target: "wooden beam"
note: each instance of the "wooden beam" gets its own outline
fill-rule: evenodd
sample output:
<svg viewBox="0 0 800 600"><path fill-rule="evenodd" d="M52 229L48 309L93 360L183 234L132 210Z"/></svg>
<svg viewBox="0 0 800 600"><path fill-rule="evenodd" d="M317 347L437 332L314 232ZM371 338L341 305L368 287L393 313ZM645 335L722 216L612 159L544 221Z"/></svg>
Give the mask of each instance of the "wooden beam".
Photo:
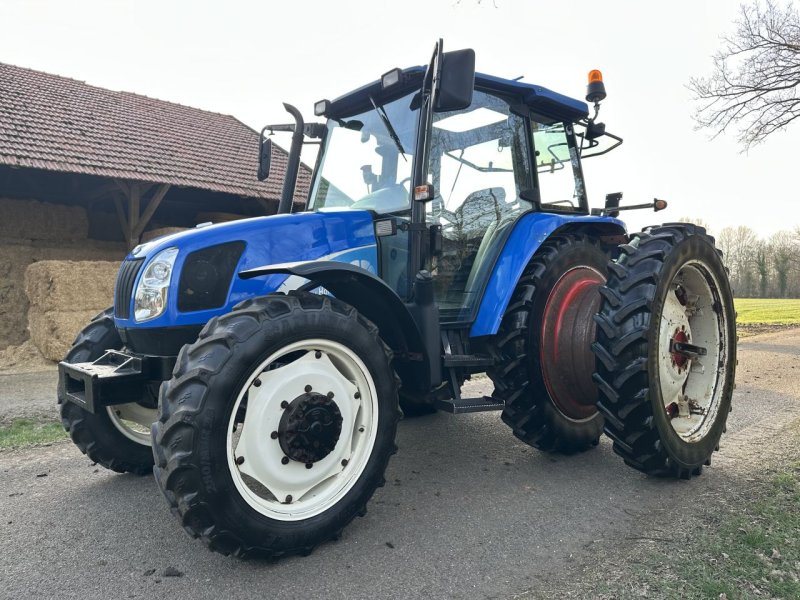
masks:
<svg viewBox="0 0 800 600"><path fill-rule="evenodd" d="M113 197L114 204L123 235L125 238L129 248L133 247L130 244L130 240L128 237L128 225L123 206L122 200L119 195L120 194L115 194Z"/></svg>
<svg viewBox="0 0 800 600"><path fill-rule="evenodd" d="M145 228L150 221L171 186L168 184L161 184L156 190L149 202L144 212L140 217L139 221L133 229L133 236L138 239L142 234Z"/></svg>
<svg viewBox="0 0 800 600"><path fill-rule="evenodd" d="M112 180L116 186L121 190L125 198L128 199L130 196L130 187L125 181L117 179Z"/></svg>
<svg viewBox="0 0 800 600"><path fill-rule="evenodd" d="M140 189L139 185L135 183L130 183L130 194L128 198L128 229L129 235L127 236L130 247L138 242L137 237L134 233L140 217Z"/></svg>

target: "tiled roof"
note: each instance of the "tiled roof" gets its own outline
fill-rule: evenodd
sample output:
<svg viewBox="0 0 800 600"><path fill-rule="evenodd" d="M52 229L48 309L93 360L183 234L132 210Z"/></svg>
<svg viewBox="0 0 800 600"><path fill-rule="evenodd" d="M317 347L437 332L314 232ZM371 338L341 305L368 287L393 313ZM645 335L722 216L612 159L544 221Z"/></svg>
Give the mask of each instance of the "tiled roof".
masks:
<svg viewBox="0 0 800 600"><path fill-rule="evenodd" d="M274 146L271 175L265 182L256 179L258 133L231 116L206 111L127 92L117 92L89 85L81 81L0 63L0 164L184 186L251 197L277 200L280 195L287 158L286 152ZM304 201L310 181L310 171L303 166L299 174L295 201Z"/></svg>

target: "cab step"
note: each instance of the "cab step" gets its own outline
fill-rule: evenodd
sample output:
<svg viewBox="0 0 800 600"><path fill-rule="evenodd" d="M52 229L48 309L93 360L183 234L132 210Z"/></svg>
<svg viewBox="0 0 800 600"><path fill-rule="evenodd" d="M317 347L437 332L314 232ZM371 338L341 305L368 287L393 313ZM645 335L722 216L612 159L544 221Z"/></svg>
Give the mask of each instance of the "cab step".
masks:
<svg viewBox="0 0 800 600"><path fill-rule="evenodd" d="M485 367L491 366L495 364L494 359L488 356L480 355L474 355L464 354L460 355L452 354L446 354L443 356L444 366L448 368Z"/></svg>
<svg viewBox="0 0 800 600"><path fill-rule="evenodd" d="M502 410L504 407L504 402L496 398L485 396L475 398L466 398L443 400L437 400L436 407L440 410L454 414L459 414Z"/></svg>

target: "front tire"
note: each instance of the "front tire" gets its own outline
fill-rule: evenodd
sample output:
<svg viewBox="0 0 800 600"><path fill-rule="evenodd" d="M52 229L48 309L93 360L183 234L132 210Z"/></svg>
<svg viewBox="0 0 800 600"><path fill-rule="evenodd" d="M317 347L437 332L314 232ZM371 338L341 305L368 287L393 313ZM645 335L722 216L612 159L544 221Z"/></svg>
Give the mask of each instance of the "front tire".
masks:
<svg viewBox="0 0 800 600"><path fill-rule="evenodd" d="M244 302L227 315L210 320L195 343L181 349L172 379L162 387L160 417L153 427L156 480L186 530L216 551L241 557L255 555L276 558L291 554L307 554L322 542L336 537L355 516L365 514L366 504L378 486L383 485L386 466L395 449L394 439L399 416L397 379L391 367L391 353L379 337L377 328L350 306L326 296L295 292L289 295L273 295Z"/></svg>
<svg viewBox="0 0 800 600"><path fill-rule="evenodd" d="M613 441L613 449L630 466L650 475L686 478L700 474L704 465L710 465L711 455L718 447L731 406L736 360L735 317L732 294L721 254L703 228L687 224L669 224L632 235L629 243L622 246L619 260L610 264L609 284L602 290L603 302L597 318L597 341L593 348L597 357L597 381L601 394L599 408L606 418L605 431Z"/></svg>
<svg viewBox="0 0 800 600"><path fill-rule="evenodd" d="M121 473L129 472L138 475L151 474L154 461L148 431L151 423L156 419L155 396L143 398L143 402L109 406L91 413L66 400L64 391L59 384L58 395L62 424L77 447L93 461L110 470ZM71 363L95 361L109 349L122 349L122 342L113 322L113 309L109 308L98 315L80 332L64 360Z"/></svg>
<svg viewBox="0 0 800 600"><path fill-rule="evenodd" d="M604 283L608 256L596 240L583 236L564 234L549 238L534 255L519 281L509 304L492 348L498 364L487 372L495 386L494 396L505 401L502 419L520 440L543 451L556 451L568 454L586 450L597 445L603 428L603 419L596 409L597 390L592 380L594 361L590 348L595 335L592 318L599 304L598 288Z"/></svg>

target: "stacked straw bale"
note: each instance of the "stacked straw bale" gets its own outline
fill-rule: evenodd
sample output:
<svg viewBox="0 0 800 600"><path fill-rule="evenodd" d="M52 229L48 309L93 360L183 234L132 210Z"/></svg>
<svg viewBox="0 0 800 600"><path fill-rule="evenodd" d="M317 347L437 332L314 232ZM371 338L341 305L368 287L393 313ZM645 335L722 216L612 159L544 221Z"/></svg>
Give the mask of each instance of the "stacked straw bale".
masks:
<svg viewBox="0 0 800 600"><path fill-rule="evenodd" d="M28 327L31 339L44 357L50 360L60 360L67 352L79 331L98 313L112 305L115 276L119 266L117 262L101 261L47 261L35 262L25 271L25 291L30 304L28 315Z"/></svg>

